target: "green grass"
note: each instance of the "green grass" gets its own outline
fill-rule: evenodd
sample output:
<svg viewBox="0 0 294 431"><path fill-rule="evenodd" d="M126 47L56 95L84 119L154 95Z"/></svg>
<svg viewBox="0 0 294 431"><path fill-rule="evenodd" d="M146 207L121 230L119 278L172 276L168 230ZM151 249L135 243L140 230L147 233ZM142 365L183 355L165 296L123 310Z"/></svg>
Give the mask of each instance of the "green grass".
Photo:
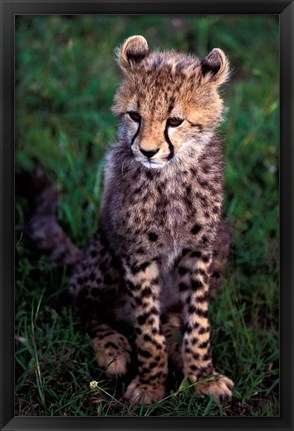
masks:
<svg viewBox="0 0 294 431"><path fill-rule="evenodd" d="M210 308L213 354L217 368L235 381L234 399L230 405L218 407L208 398L198 397L189 389L179 392L181 376L171 375L171 391L164 400L149 406L133 406L121 404L119 397L127 381L110 381L106 372L97 368L90 339L68 303L66 270L60 270L28 249L23 242L21 228L26 215L26 204L21 198L16 201L16 384L15 415L105 416L122 415L153 416L279 416L279 292L278 288L279 258L278 158L279 153L278 54L278 22L275 17L257 16L148 16L131 16L17 17L16 36L16 165L31 168L33 156L40 159L46 172L61 191L57 218L76 245L84 248L97 227L97 215L103 183L102 176L104 155L116 132L116 122L109 111L120 76L113 58L113 50L130 34L144 34L152 47L171 48L183 51L194 51L203 57L214 47L221 47L230 58L233 71L231 81L222 90L229 109L222 130L225 143L226 176L225 187L226 194L225 217L233 235L234 250L222 288L214 297ZM92 380L98 381L98 388L90 389L89 385Z"/></svg>

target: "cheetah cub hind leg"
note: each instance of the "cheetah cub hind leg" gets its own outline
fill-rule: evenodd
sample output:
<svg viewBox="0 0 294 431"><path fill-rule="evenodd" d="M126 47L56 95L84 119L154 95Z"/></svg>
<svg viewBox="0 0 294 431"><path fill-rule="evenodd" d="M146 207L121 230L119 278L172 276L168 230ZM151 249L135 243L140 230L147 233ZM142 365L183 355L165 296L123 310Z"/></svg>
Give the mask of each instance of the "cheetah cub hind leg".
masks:
<svg viewBox="0 0 294 431"><path fill-rule="evenodd" d="M131 359L131 347L127 339L121 334L114 330L107 324L102 324L97 324L94 329L93 346L95 351L97 363L99 367L105 369L110 375L126 375Z"/></svg>

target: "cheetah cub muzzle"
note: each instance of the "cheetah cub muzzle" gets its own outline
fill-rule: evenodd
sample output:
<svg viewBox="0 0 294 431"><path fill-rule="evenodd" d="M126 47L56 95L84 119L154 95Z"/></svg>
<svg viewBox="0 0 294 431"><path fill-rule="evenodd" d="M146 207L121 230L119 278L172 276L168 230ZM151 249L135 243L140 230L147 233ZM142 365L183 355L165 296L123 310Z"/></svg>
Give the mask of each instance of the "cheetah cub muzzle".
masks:
<svg viewBox="0 0 294 431"><path fill-rule="evenodd" d="M91 327L98 364L112 374L123 374L127 372L131 350L128 340L113 328L113 322L128 318L133 322L136 334L137 375L127 388L124 397L132 403L150 403L165 396L165 383L168 371L168 356L180 367L197 392L213 396L216 402L231 398L233 383L229 378L215 372L211 359L208 307L211 290L219 284L220 273L228 251L229 236L221 218L223 198L223 160L220 140L215 130L223 119L224 104L217 90L228 79L229 67L225 54L219 49L213 49L204 59L171 51L150 53L146 39L141 36L132 36L125 41L117 53L118 62L124 74L124 78L114 98L113 112L119 119L117 140L109 151L105 168L105 183L99 218L99 229L71 277L70 289L75 305ZM173 331L183 328L182 345L173 338Z"/></svg>

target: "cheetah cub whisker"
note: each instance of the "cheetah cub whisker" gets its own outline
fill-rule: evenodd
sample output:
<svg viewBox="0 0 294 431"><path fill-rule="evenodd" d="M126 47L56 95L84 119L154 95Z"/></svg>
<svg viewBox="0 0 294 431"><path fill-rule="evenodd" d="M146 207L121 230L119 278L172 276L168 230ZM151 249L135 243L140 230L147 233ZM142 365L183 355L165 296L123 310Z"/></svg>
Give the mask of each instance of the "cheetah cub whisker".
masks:
<svg viewBox="0 0 294 431"><path fill-rule="evenodd" d="M105 183L100 212L99 229L71 277L70 289L75 305L87 321L96 320L92 332L99 366L105 366L114 358L124 358L109 366L112 373L126 373L130 357L130 347L128 341L112 328L114 320L129 319L135 324L138 373L126 390L124 397L132 403L149 403L165 396L165 383L168 371L168 355L174 357L191 383L199 381L195 386L196 391L213 396L216 402L231 398L233 382L225 376L215 373L211 358L208 308L211 291L219 284L220 273L227 256L229 235L221 219L223 196L223 160L221 143L216 131L223 118L224 106L218 91L229 75L229 63L222 49L215 48L204 59L172 51L150 52L144 36L133 36L128 38L117 52L117 60L125 76L114 98L113 112L119 119L117 140L109 151L105 168ZM182 345L171 337L176 328L184 327ZM215 376L212 380L204 381L206 376ZM173 318L175 307L180 314Z"/></svg>

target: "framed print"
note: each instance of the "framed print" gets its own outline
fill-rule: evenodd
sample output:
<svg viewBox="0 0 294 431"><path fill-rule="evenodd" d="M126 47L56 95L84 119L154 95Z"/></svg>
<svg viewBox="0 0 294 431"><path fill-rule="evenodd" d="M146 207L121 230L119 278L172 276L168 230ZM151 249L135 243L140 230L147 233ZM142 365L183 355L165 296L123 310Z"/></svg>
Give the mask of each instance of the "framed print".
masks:
<svg viewBox="0 0 294 431"><path fill-rule="evenodd" d="M2 123L1 140L1 375L0 409L1 429L193 429L293 429L293 325L292 312L293 207L292 203L293 87L293 1L195 2L53 2L1 1L1 108Z"/></svg>

